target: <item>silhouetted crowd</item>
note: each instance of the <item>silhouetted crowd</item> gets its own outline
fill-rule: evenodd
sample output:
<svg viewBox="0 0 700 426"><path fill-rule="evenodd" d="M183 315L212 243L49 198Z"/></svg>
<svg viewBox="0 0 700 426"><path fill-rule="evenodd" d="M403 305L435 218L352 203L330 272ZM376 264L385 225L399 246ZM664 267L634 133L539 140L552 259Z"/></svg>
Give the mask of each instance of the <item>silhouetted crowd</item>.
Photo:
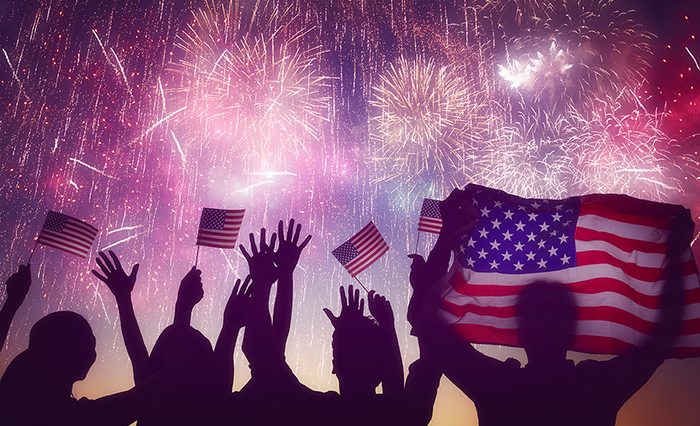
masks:
<svg viewBox="0 0 700 426"><path fill-rule="evenodd" d="M584 361L577 364L565 357L576 332L577 307L572 293L562 283L534 281L518 295L516 314L521 345L525 348L528 362L524 367L515 359L500 361L486 356L444 326L438 325L435 317L440 301L434 285L447 273L451 256L451 240L474 227L478 213L459 189L439 204L444 227L427 259L413 254L408 280L413 290L407 315L420 349L420 357L410 365L406 379L395 327L396 318L389 300L371 290L364 299L358 289L340 287L341 312L324 311L334 328L332 339L333 369L341 392L312 390L299 381L285 360L285 348L291 325L294 269L312 236L301 239L301 224L279 222L277 231L268 237L264 227L258 236L250 234L249 247L240 246L249 268L249 276L236 281L224 311L222 328L215 345L190 324L193 309L203 297L202 272L193 267L180 282L173 323L163 330L149 354L139 328L131 299L138 272L138 264L127 274L115 252L100 253L93 274L107 285L117 302L124 342L133 367L134 388L93 400L71 396L74 383L84 379L97 357L95 337L87 320L75 312L54 312L37 321L30 333L29 346L10 363L0 381L0 425L132 425L243 425L425 425L430 422L440 378L444 374L476 404L480 425L614 425L619 408L645 383L664 360L679 333L684 304L679 256L691 237L686 231L689 217L677 218L666 253L668 264L661 304L662 316L645 344L607 361ZM7 297L0 313L0 335L3 345L13 318L31 285L31 265L22 265L6 282ZM243 388L233 392L234 352L240 329L244 328L242 347L252 376ZM276 290L271 313L270 302L273 286Z"/></svg>

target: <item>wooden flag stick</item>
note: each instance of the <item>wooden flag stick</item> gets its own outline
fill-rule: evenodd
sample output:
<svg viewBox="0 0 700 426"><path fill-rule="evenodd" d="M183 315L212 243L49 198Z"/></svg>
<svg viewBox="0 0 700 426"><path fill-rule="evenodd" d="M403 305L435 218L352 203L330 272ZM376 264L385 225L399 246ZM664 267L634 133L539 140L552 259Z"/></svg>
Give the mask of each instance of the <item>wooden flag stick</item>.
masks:
<svg viewBox="0 0 700 426"><path fill-rule="evenodd" d="M369 292L365 286L361 283L357 277L354 277L355 279L366 292L369 293Z"/></svg>
<svg viewBox="0 0 700 426"><path fill-rule="evenodd" d="M30 256L26 263L26 265L29 265L30 262L34 252L38 244L38 240L34 242L36 243L35 244L30 254Z"/></svg>
<svg viewBox="0 0 700 426"><path fill-rule="evenodd" d="M421 231L417 231L417 236L416 247L414 251L414 254L417 254L417 250L419 242Z"/></svg>
<svg viewBox="0 0 700 426"><path fill-rule="evenodd" d="M195 268L197 268L198 260L200 245L197 245L197 249L195 263Z"/></svg>

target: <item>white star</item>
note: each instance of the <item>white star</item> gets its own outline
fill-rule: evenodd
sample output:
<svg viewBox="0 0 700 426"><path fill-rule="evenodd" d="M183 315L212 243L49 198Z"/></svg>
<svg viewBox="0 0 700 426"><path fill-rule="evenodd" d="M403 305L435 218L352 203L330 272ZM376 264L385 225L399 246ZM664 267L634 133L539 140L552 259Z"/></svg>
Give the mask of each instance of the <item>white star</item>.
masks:
<svg viewBox="0 0 700 426"><path fill-rule="evenodd" d="M498 268L499 264L499 262L498 264L495 260L490 263L491 269L493 269Z"/></svg>
<svg viewBox="0 0 700 426"><path fill-rule="evenodd" d="M520 231L524 231L525 224L522 223L522 221L519 221L519 223L515 225L518 228L515 230Z"/></svg>
<svg viewBox="0 0 700 426"><path fill-rule="evenodd" d="M499 207L500 208L503 204L504 203L500 201L496 201L494 202L495 206L495 207Z"/></svg>
<svg viewBox="0 0 700 426"><path fill-rule="evenodd" d="M540 249L544 248L545 244L545 240L541 240L541 241L537 243L537 244Z"/></svg>
<svg viewBox="0 0 700 426"><path fill-rule="evenodd" d="M485 250L481 249L481 250L477 252L479 254L479 258L486 258L487 252Z"/></svg>
<svg viewBox="0 0 700 426"><path fill-rule="evenodd" d="M529 220L532 221L536 221L537 214L533 213L529 213L531 214L528 214Z"/></svg>
<svg viewBox="0 0 700 426"><path fill-rule="evenodd" d="M500 227L501 221L500 223L497 219L493 221L491 221L491 222L493 226L494 229L500 229Z"/></svg>
<svg viewBox="0 0 700 426"><path fill-rule="evenodd" d="M518 209L521 210L526 210L526 207L521 205L518 205Z"/></svg>
<svg viewBox="0 0 700 426"><path fill-rule="evenodd" d="M470 258L467 259L468 265L469 267L473 267L475 263L475 260L474 260Z"/></svg>
<svg viewBox="0 0 700 426"><path fill-rule="evenodd" d="M510 208L507 212L504 212L505 216L505 219L511 219L512 221L512 217L514 214L514 212L511 212Z"/></svg>
<svg viewBox="0 0 700 426"><path fill-rule="evenodd" d="M475 245L475 243L476 241L472 239L471 236L467 244L470 247L474 247Z"/></svg>
<svg viewBox="0 0 700 426"><path fill-rule="evenodd" d="M563 207L563 205L559 204L560 205L556 205L555 208L557 211L561 211Z"/></svg>
<svg viewBox="0 0 700 426"><path fill-rule="evenodd" d="M506 240L510 241L513 234L512 234L507 230L503 235L504 241Z"/></svg>
<svg viewBox="0 0 700 426"><path fill-rule="evenodd" d="M492 249L497 250L500 245L500 243L498 243L498 242L494 240L493 242L490 242L490 244L492 248Z"/></svg>
<svg viewBox="0 0 700 426"><path fill-rule="evenodd" d="M460 245L460 251L462 254L466 253L466 247L464 245Z"/></svg>
<svg viewBox="0 0 700 426"><path fill-rule="evenodd" d="M546 261L543 259L536 263L538 264L540 268L545 268L546 266L547 261Z"/></svg>
<svg viewBox="0 0 700 426"><path fill-rule="evenodd" d="M555 247L551 247L548 251L550 253L550 257L553 256L555 256L557 253L557 249Z"/></svg>
<svg viewBox="0 0 700 426"><path fill-rule="evenodd" d="M549 227L549 225L545 223L543 223L539 225L541 229L542 232L547 231Z"/></svg>
<svg viewBox="0 0 700 426"><path fill-rule="evenodd" d="M505 261L510 261L510 258L513 256L507 251L504 253L502 253L503 259Z"/></svg>
<svg viewBox="0 0 700 426"><path fill-rule="evenodd" d="M531 206L536 209L537 209L542 205L536 202L532 202L534 203L531 203Z"/></svg>
<svg viewBox="0 0 700 426"><path fill-rule="evenodd" d="M560 242L563 244L567 242L568 240L568 236L565 234L563 234L563 235L559 237Z"/></svg>
<svg viewBox="0 0 700 426"><path fill-rule="evenodd" d="M565 227L567 227L571 222L571 220L567 220L563 225Z"/></svg>
<svg viewBox="0 0 700 426"><path fill-rule="evenodd" d="M560 220L562 216L562 214L561 216L558 212L553 215L553 220L556 221L560 221Z"/></svg>
<svg viewBox="0 0 700 426"><path fill-rule="evenodd" d="M519 261L515 264L514 264L516 272L518 270L522 270L522 268L524 265L525 264L521 264Z"/></svg>
<svg viewBox="0 0 700 426"><path fill-rule="evenodd" d="M488 217L489 212L490 214L490 209L489 211L485 205L481 210L482 216L484 216Z"/></svg>
<svg viewBox="0 0 700 426"><path fill-rule="evenodd" d="M478 205L478 204L477 200L473 199L472 200L473 205Z"/></svg>
<svg viewBox="0 0 700 426"><path fill-rule="evenodd" d="M522 250L524 246L525 245L520 242L519 242L515 244L515 247L516 251L521 250Z"/></svg>
<svg viewBox="0 0 700 426"><path fill-rule="evenodd" d="M532 232L531 233L527 235L528 241L535 241L535 239L536 235Z"/></svg>
<svg viewBox="0 0 700 426"><path fill-rule="evenodd" d="M561 258L560 258L562 262L562 264L568 264L569 262L570 257L566 255L565 255Z"/></svg>
<svg viewBox="0 0 700 426"><path fill-rule="evenodd" d="M487 231L484 227L483 229L478 231L480 233L480 237L485 239L489 231Z"/></svg>
<svg viewBox="0 0 700 426"><path fill-rule="evenodd" d="M530 251L530 253L526 254L526 255L528 259L528 261L530 260L534 260L535 254Z"/></svg>

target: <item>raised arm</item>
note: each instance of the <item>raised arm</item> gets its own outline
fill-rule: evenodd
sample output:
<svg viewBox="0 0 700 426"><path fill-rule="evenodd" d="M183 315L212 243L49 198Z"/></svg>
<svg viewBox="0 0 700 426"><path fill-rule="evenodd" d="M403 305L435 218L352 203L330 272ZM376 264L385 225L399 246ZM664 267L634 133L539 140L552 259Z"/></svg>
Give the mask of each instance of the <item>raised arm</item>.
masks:
<svg viewBox="0 0 700 426"><path fill-rule="evenodd" d="M250 254L243 245L239 246L248 263L251 280L249 305L247 310L246 327L243 343L243 350L249 362L254 380L258 374L264 373L263 369L273 360L272 323L268 306L271 289L278 276L277 268L274 263L274 254L265 239L266 232L264 227L261 231L260 246L258 250L254 234L250 233L250 242L251 248Z"/></svg>
<svg viewBox="0 0 700 426"><path fill-rule="evenodd" d="M290 331L293 302L293 273L299 260L301 253L311 239L310 234L298 245L301 229L301 224L297 224L296 231L294 227L295 221L290 219L285 238L283 221L279 221L278 228L279 246L274 255L274 261L277 266L279 275L273 315L272 332L273 346L276 353L284 355L287 339ZM274 242L270 245L274 246Z"/></svg>
<svg viewBox="0 0 700 426"><path fill-rule="evenodd" d="M223 325L216 344L214 352L219 371L226 380L227 389L231 389L233 384L234 370L233 354L240 329L245 325L250 295L250 285L251 279L249 274L241 284L241 279L237 280L225 308L223 318Z"/></svg>
<svg viewBox="0 0 700 426"><path fill-rule="evenodd" d="M127 352L132 363L134 382L138 384L146 377L146 368L149 356L134 312L131 294L133 290L140 264L133 265L130 275L126 274L116 254L110 249L109 253L111 260L104 252L100 252L96 262L103 274L93 269L92 273L106 284L116 299L119 312L122 333Z"/></svg>
<svg viewBox="0 0 700 426"><path fill-rule="evenodd" d="M403 364L398 339L395 328L395 320L393 311L390 303L385 297L378 295L373 290L368 293L368 305L369 311L385 332L390 341L389 346L390 354L389 363L382 379L383 392L385 393L403 390L404 386Z"/></svg>
<svg viewBox="0 0 700 426"><path fill-rule="evenodd" d="M31 284L31 265L20 265L17 272L10 276L6 282L7 297L4 305L0 311L0 352L3 347L8 334L11 323L17 311L25 299Z"/></svg>
<svg viewBox="0 0 700 426"><path fill-rule="evenodd" d="M204 294L201 276L201 270L196 269L194 265L181 281L178 293L178 297L176 302L174 320L173 324L178 325L190 325L192 312L197 303L202 300Z"/></svg>

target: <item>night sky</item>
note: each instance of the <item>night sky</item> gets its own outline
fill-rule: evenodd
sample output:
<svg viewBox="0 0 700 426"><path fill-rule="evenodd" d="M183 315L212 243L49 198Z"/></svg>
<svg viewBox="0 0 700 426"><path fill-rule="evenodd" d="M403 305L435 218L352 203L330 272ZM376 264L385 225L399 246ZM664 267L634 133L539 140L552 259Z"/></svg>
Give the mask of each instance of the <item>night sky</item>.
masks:
<svg viewBox="0 0 700 426"><path fill-rule="evenodd" d="M195 236L202 207L246 209L240 241L262 227L275 228L279 219L296 218L313 237L295 272L294 314L286 358L302 382L318 390L338 389L331 371L330 325L321 308L339 309L338 286L355 282L329 252L373 220L392 249L357 278L393 302L405 366L418 357L417 345L404 320L409 296L407 253L426 253L436 237L415 231L422 198L444 198L452 188L474 182L528 197L562 198L591 192L624 193L651 200L685 204L699 220L700 64L700 7L693 1L580 0L405 1L373 0L235 2L222 1L0 1L0 126L2 278L27 261L48 209L83 219L101 230L88 260L39 246L32 258L33 287L20 309L0 356L0 373L26 345L34 321L55 310L74 310L89 319L97 338L98 359L87 379L75 387L75 396L97 397L129 388L134 382L121 336L116 303L106 287L90 274L98 250L113 249L126 265L141 264L134 294L135 310L149 350L172 319L178 283L195 261ZM700 360L669 360L619 414L618 425L695 425L700 417ZM194 311L193 324L215 343L225 304L236 278L247 275L247 266L239 251L203 247L198 255L206 296ZM473 404L443 381L432 424L477 424ZM237 350L235 390L248 380L247 363ZM522 356L521 351L500 347L480 347L491 356Z"/></svg>

